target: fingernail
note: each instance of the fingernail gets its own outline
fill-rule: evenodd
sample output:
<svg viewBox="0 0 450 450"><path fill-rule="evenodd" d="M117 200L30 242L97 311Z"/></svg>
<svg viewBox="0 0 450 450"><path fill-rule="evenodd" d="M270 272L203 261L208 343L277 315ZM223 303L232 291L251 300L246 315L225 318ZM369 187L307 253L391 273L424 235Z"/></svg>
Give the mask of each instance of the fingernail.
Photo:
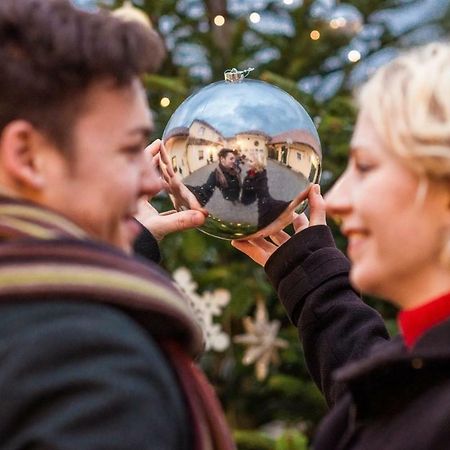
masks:
<svg viewBox="0 0 450 450"><path fill-rule="evenodd" d="M315 184L314 186L314 190L315 194L320 195L321 191L320 185L319 184Z"/></svg>

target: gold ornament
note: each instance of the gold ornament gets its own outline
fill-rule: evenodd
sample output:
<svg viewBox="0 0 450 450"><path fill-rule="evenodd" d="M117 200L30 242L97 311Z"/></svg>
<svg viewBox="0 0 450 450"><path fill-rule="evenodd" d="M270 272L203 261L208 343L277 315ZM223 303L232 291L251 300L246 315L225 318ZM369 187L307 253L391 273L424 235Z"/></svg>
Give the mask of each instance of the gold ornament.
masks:
<svg viewBox="0 0 450 450"><path fill-rule="evenodd" d="M276 320L269 322L267 316L267 310L262 300L258 300L255 318L247 317L243 318L243 325L246 333L234 337L233 341L248 346L244 354L242 362L245 365L255 364L255 370L257 379L262 380L266 378L270 363L279 363L278 349L287 348L288 344L287 341L277 337L280 325L280 321Z"/></svg>
<svg viewBox="0 0 450 450"><path fill-rule="evenodd" d="M126 0L121 7L113 11L112 14L117 17L126 21L133 21L138 22L152 28L152 24L150 19L147 14L140 9L134 6L130 0Z"/></svg>

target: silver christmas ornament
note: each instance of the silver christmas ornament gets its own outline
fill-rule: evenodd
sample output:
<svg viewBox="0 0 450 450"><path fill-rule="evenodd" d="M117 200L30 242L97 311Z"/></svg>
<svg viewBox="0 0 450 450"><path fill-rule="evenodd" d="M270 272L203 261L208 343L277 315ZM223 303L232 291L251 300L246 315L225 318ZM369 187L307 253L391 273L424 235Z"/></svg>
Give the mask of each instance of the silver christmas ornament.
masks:
<svg viewBox="0 0 450 450"><path fill-rule="evenodd" d="M225 80L208 85L184 101L170 119L163 134L163 140L166 149L162 171L170 186L172 200L176 209L196 208L206 210L208 214L206 222L200 229L206 233L222 239L240 239L268 235L291 221L294 212L301 212L306 206L306 192L311 183L318 183L321 171L321 150L319 138L313 122L303 107L292 97L282 90L265 82L245 78L249 71L232 70L225 72Z"/></svg>

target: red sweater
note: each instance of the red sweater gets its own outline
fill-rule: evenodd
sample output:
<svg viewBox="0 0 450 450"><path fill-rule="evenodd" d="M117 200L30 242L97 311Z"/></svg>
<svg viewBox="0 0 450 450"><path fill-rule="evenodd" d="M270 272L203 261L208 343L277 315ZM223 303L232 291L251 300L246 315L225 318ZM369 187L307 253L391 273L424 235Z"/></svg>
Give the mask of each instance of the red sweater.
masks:
<svg viewBox="0 0 450 450"><path fill-rule="evenodd" d="M450 292L418 307L408 310L401 311L398 316L398 323L403 335L405 343L408 348L412 348L419 338L428 330L434 326L450 317Z"/></svg>

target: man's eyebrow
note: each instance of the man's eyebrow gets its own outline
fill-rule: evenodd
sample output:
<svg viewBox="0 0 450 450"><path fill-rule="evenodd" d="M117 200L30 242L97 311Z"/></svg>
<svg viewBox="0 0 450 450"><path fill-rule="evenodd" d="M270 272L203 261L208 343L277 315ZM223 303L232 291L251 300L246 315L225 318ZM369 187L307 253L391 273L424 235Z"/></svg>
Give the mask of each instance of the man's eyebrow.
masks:
<svg viewBox="0 0 450 450"><path fill-rule="evenodd" d="M127 134L130 135L140 134L143 138L144 139L148 140L150 137L153 131L153 127L149 126L141 126L130 130Z"/></svg>

